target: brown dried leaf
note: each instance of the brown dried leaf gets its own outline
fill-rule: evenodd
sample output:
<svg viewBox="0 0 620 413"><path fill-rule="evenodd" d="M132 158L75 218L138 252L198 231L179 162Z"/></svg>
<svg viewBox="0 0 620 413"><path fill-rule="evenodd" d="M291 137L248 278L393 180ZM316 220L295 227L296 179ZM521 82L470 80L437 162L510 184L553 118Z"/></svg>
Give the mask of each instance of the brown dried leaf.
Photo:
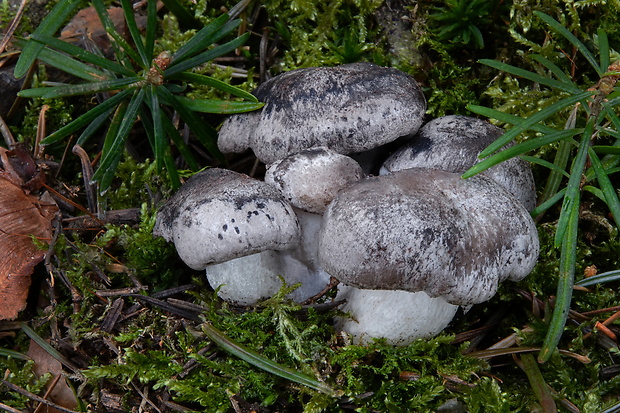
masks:
<svg viewBox="0 0 620 413"><path fill-rule="evenodd" d="M35 342L31 340L28 352L28 356L34 361L33 371L39 377L49 373L52 377L47 385L53 384L56 378L63 375L62 364ZM48 393L47 399L61 406L72 410L77 408L78 404L75 394L64 377L60 377L53 389L48 389ZM61 412L53 407L46 407L45 411L49 413Z"/></svg>
<svg viewBox="0 0 620 413"><path fill-rule="evenodd" d="M57 210L56 206L51 199L41 198L25 193L22 188L7 180L0 177L0 320L11 320L16 318L19 312L25 308L30 282L30 278L35 266L44 259L45 251L38 249L31 236L42 242L49 242L52 237L52 229L51 222Z"/></svg>

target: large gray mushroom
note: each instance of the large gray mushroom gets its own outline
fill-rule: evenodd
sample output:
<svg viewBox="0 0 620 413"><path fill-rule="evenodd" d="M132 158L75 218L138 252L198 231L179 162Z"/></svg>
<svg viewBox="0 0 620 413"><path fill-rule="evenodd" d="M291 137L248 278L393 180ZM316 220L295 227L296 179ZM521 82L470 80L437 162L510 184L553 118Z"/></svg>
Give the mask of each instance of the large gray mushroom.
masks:
<svg viewBox="0 0 620 413"><path fill-rule="evenodd" d="M504 133L502 129L482 120L465 116L453 115L434 119L423 126L407 145L400 148L384 162L380 174L416 167L440 169L451 172L462 173L481 161L478 157L479 153ZM494 180L510 192L525 205L528 210L534 209L536 201L536 194L533 176L528 163L518 158L512 158L481 173Z"/></svg>
<svg viewBox="0 0 620 413"><path fill-rule="evenodd" d="M351 313L353 319L340 319L337 326L355 335L356 340L363 343L374 337L383 337L393 344L407 344L414 339L434 335L449 323L458 306L484 302L494 295L501 280L521 280L531 271L538 257L539 246L536 228L528 212L519 201L492 180L478 175L465 181L457 174L438 170L414 168L356 182L340 192L326 210L319 238L319 263L327 272L348 286L339 296L348 300L343 309ZM372 290L381 290L382 300L373 299L371 309L368 300ZM426 320L431 324L415 324L414 319ZM388 290L395 290L399 293L391 299Z"/></svg>
<svg viewBox="0 0 620 413"><path fill-rule="evenodd" d="M190 267L197 270L206 269L207 277L222 298L237 304L250 305L263 298L271 297L282 285L279 275L290 285L302 281L303 271L296 271L295 264L290 265L280 252L296 248L300 242L300 231L298 221L292 207L282 196L278 190L265 183L232 171L214 168L194 175L158 212L154 233L174 243L180 257ZM311 286L310 291L302 289L295 292L294 299L304 299L321 290L322 286Z"/></svg>
<svg viewBox="0 0 620 413"><path fill-rule="evenodd" d="M220 130L218 144L222 153L239 152L251 148L260 161L268 164L307 148L325 146L339 153L346 154L365 151L395 140L400 137L413 135L420 127L426 108L426 102L420 87L412 77L396 69L380 67L369 63L355 63L331 68L318 67L294 70L275 77L259 86L253 94L266 105L259 111L234 115L227 119Z"/></svg>

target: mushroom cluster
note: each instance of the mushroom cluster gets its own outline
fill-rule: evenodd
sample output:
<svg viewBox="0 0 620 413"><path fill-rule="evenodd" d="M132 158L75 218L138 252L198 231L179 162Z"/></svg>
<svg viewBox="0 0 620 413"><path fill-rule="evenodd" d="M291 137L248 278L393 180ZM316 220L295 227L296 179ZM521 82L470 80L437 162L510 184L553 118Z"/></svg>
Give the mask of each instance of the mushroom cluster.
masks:
<svg viewBox="0 0 620 413"><path fill-rule="evenodd" d="M265 82L254 93L265 105L261 111L230 116L221 128L218 145L223 152L239 152L251 149L268 167L263 181L224 169L209 169L192 177L159 211L154 233L174 242L181 258L193 269L205 269L210 283L222 298L238 305L251 305L276 293L283 284L301 284L289 297L300 302L321 292L332 277L340 281L338 296L347 302L340 308L349 315L336 318L336 327L351 334L359 344L380 337L395 345L405 345L416 339L436 335L448 325L459 307L483 302L495 295L500 281L524 279L536 263L539 248L536 228L528 212L535 204L534 182L528 164L518 159L505 162L476 177L464 180L459 175L479 161L478 154L502 133L501 129L477 119L461 116L446 116L423 124L426 103L420 88L413 78L397 70L359 63L330 68L309 68L292 71ZM394 142L405 144L387 154L385 148ZM376 177L367 171L381 171Z"/></svg>

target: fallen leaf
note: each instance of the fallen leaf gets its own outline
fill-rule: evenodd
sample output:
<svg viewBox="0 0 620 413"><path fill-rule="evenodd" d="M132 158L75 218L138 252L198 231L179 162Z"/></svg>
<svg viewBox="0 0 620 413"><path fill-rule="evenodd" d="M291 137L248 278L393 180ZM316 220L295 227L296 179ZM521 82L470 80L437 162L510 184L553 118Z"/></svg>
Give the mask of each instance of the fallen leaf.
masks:
<svg viewBox="0 0 620 413"><path fill-rule="evenodd" d="M25 308L32 275L35 266L44 259L46 251L39 249L35 244L33 237L40 241L45 243L50 241L52 237L52 227L51 222L58 208L49 195L40 198L34 195L25 193L23 189L12 182L0 176L0 320L11 320L16 318L19 312Z"/></svg>
<svg viewBox="0 0 620 413"><path fill-rule="evenodd" d="M72 410L77 409L78 403L75 394L67 382L65 377L62 377L63 373L62 364L35 342L31 340L28 352L28 356L34 361L33 371L39 377L48 373L52 376L48 384L48 386L54 383L55 379L59 377L53 389L47 389L48 394L47 399L62 407ZM50 413L61 412L53 407L47 407L44 411Z"/></svg>

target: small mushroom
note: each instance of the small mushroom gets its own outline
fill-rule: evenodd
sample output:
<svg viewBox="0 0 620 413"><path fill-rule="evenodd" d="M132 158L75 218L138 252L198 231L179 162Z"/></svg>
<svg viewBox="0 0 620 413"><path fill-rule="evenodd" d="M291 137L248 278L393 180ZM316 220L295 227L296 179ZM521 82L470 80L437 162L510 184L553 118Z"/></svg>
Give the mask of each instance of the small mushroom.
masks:
<svg viewBox="0 0 620 413"><path fill-rule="evenodd" d="M158 212L154 233L174 243L180 257L190 267L197 270L206 269L207 277L214 288L219 288L218 292L221 297L236 304L249 305L278 291L282 284L277 276L281 276L290 285L300 281L295 274L287 274L290 268L278 254L279 251L295 248L300 244L300 231L297 218L291 206L282 196L278 190L265 183L232 171L214 168L195 174Z"/></svg>
<svg viewBox="0 0 620 413"><path fill-rule="evenodd" d="M318 232L321 224L323 211L340 190L353 182L363 178L364 174L359 164L351 158L337 153L325 147L317 147L303 150L271 164L265 173L265 181L280 190L284 196L293 206L299 220L301 231L301 243L299 248L279 254L287 257L290 263L296 262L306 267L308 272L304 279L311 280L317 285L324 287L329 283L329 275L322 270L318 264Z"/></svg>
<svg viewBox="0 0 620 413"><path fill-rule="evenodd" d="M294 70L275 77L259 86L253 94L266 105L259 111L234 115L226 120L219 133L218 146L223 153L238 152L251 148L260 161L268 164L305 149L318 146L325 146L339 153L346 154L365 151L382 145L403 136L412 136L421 125L426 108L426 102L420 87L412 77L396 69L380 67L369 63L356 63L329 68L317 67Z"/></svg>
<svg viewBox="0 0 620 413"><path fill-rule="evenodd" d="M481 161L478 157L479 153L504 133L502 129L482 120L465 116L453 115L434 119L423 126L408 144L399 149L385 161L381 169L381 174L416 167L439 169L450 172L463 173L477 163ZM528 163L518 158L512 158L481 173L494 180L510 192L525 205L526 209L530 210L535 207L536 199L536 194L533 176Z"/></svg>
<svg viewBox="0 0 620 413"><path fill-rule="evenodd" d="M280 190L293 206L315 214L322 214L327 206L341 189L364 177L362 169L358 163L350 157L339 154L325 147L317 147L304 150L289 156L270 165L265 174L265 181Z"/></svg>
<svg viewBox="0 0 620 413"><path fill-rule="evenodd" d="M423 313L431 306L424 294L421 306L416 305L417 298L402 298L402 292L423 292L434 300L432 306L442 316L444 329L455 310L455 306L480 303L494 296L501 280L521 280L531 271L538 257L539 245L535 224L524 206L503 188L487 177L477 176L463 181L457 173L421 168L413 168L359 181L342 190L327 208L319 236L319 262L322 268L342 283L363 290L365 294L344 292L340 296L348 300L346 309L358 323L355 330L350 322L338 322L346 331L355 332L357 341L364 342L373 337L383 337L395 344L407 344L414 339L435 334L438 328L405 323L399 335L392 329L383 330L391 317L404 317L434 320L434 315ZM389 299L380 311L369 312L356 297L371 295L370 290L400 290L399 298ZM363 325L357 317L358 311L365 311L363 317L369 326Z"/></svg>

